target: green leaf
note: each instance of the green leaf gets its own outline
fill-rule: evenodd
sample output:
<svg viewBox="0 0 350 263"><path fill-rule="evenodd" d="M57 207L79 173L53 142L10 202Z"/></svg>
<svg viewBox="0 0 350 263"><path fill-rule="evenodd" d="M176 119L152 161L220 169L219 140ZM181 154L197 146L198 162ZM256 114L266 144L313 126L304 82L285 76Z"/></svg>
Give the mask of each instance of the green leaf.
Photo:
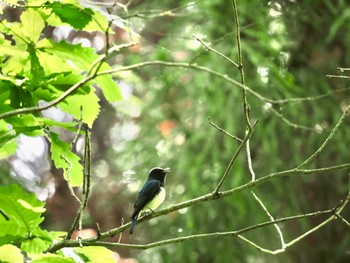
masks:
<svg viewBox="0 0 350 263"><path fill-rule="evenodd" d="M81 71L89 71L94 62L98 59L99 56L95 54L94 49L90 48L83 48L80 44L76 45L72 45L62 42L57 43L43 38L37 45L37 49L38 47L40 52L39 60L45 71L45 72L50 73L65 72L70 69L75 74L66 74L61 76L57 76L55 81L49 82L53 84L63 79L70 78L63 83L72 85L81 80ZM105 74L107 75L102 75L96 78L93 82L97 83L101 89L106 99L110 102L118 101L122 99L120 89L117 84L113 79L111 75ZM110 70L111 68L107 63L103 62L101 66L100 70Z"/></svg>
<svg viewBox="0 0 350 263"><path fill-rule="evenodd" d="M2 22L5 27L6 27L8 35L12 35L16 45L19 50L26 50L27 48L27 46L30 41L30 39L26 36L24 30L23 32L23 27L21 23L17 22L6 22L8 21Z"/></svg>
<svg viewBox="0 0 350 263"><path fill-rule="evenodd" d="M47 249L50 246L51 242L45 241L41 238L40 237L36 237L34 238L28 239L21 242L21 250L30 253L37 253L37 254L41 253Z"/></svg>
<svg viewBox="0 0 350 263"><path fill-rule="evenodd" d="M0 120L0 148L7 144L7 143L12 142L15 137L16 139L16 132L12 129L10 129L6 126L8 125L4 120Z"/></svg>
<svg viewBox="0 0 350 263"><path fill-rule="evenodd" d="M31 8L30 8L23 12L21 16L22 28L23 33L33 42L36 43L38 40L45 25L43 18L40 16L38 12Z"/></svg>
<svg viewBox="0 0 350 263"><path fill-rule="evenodd" d="M116 261L115 255L114 252L104 247L92 246L88 247L84 247L74 249L77 254L82 256L83 257L88 259L88 260L84 262L99 263L115 263Z"/></svg>
<svg viewBox="0 0 350 263"><path fill-rule="evenodd" d="M98 10L94 10L94 13L90 22L84 27L84 31L100 31L105 32L108 26L108 22L107 17L100 13L100 10L96 9ZM89 7L93 8L95 7L91 6Z"/></svg>
<svg viewBox="0 0 350 263"><path fill-rule="evenodd" d="M98 85L101 89L106 99L110 102L114 102L122 100L122 95L119 87L115 81L113 79L111 75L102 75L96 78L96 80ZM102 71L106 70L110 70L111 68L107 63L103 63L100 70Z"/></svg>
<svg viewBox="0 0 350 263"><path fill-rule="evenodd" d="M16 141L10 141L5 145L1 147L0 148L0 160L3 159L7 158L15 153L17 148L17 144Z"/></svg>
<svg viewBox="0 0 350 263"><path fill-rule="evenodd" d="M70 145L67 143L59 139L58 134L51 132L51 148L52 158L56 167L64 169L64 178L68 181L71 186L81 186L83 179L82 166L80 163L80 158L70 150Z"/></svg>
<svg viewBox="0 0 350 263"><path fill-rule="evenodd" d="M44 203L36 199L35 194L29 193L24 192L20 186L14 184L7 186L0 186L0 209L9 217L9 221L1 217L0 218L0 237L4 237L8 235L16 237L23 237L29 235L33 233L38 229L38 225L43 221L43 217L40 216L45 210L43 207Z"/></svg>
<svg viewBox="0 0 350 263"><path fill-rule="evenodd" d="M0 261L3 262L15 263L20 262L24 262L23 255L21 254L21 250L15 246L10 244L7 244L0 247Z"/></svg>
<svg viewBox="0 0 350 263"><path fill-rule="evenodd" d="M67 23L76 29L81 30L87 25L88 25L91 20L94 13L91 9L78 6L78 4L63 3L57 2L55 1L51 6L53 12L59 17L61 21Z"/></svg>
<svg viewBox="0 0 350 263"><path fill-rule="evenodd" d="M75 122L65 122L67 123L55 121L51 119L45 118L37 118L37 122L38 121L45 125L50 126L55 126L59 127L64 128L71 131L75 132L78 130L74 127L78 124Z"/></svg>
<svg viewBox="0 0 350 263"><path fill-rule="evenodd" d="M34 260L31 261L31 263L77 263L73 259L61 256L54 254L41 254L43 255L36 256L35 255Z"/></svg>
<svg viewBox="0 0 350 263"><path fill-rule="evenodd" d="M81 44L72 45L67 43L63 41L59 42L55 42L49 39L42 39L37 43L36 47L42 52L46 52L55 56L67 65L68 69L66 68L61 68L62 63L55 69L50 70L52 73L57 72L65 72L69 69L74 69L74 71L83 71L81 70L87 71L90 67L93 62L99 57L95 53L95 49L91 48L82 47ZM46 63L50 63L51 59L47 61L40 61Z"/></svg>
<svg viewBox="0 0 350 263"><path fill-rule="evenodd" d="M91 128L94 121L97 117L100 111L99 98L95 94L93 89L91 89L89 94L83 95L72 95L68 97L62 102L57 105L64 111L72 115L74 118L79 119L82 117L82 121L88 124L89 127Z"/></svg>
<svg viewBox="0 0 350 263"><path fill-rule="evenodd" d="M30 114L20 116L10 117L6 119L8 123L12 125L14 131L15 129L17 136L22 133L28 136L39 136L44 134L41 123L37 121L35 117L34 116Z"/></svg>

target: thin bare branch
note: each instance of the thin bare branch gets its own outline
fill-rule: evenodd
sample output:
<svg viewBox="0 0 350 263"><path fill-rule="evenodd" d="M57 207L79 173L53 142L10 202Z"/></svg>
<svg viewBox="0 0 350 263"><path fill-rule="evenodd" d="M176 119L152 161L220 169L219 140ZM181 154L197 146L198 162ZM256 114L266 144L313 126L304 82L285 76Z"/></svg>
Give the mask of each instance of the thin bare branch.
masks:
<svg viewBox="0 0 350 263"><path fill-rule="evenodd" d="M301 164L296 168L300 168L304 166L309 163L319 155L325 147L330 141L331 140L341 124L346 117L350 109L350 105L348 105L346 109L343 113L334 127L328 136L324 141L320 147L308 158Z"/></svg>
<svg viewBox="0 0 350 263"><path fill-rule="evenodd" d="M207 44L202 40L196 36L194 35L192 35L193 37L194 38L199 42L208 50L214 53L228 61L230 63L234 65L235 67L239 68L239 65L228 57L222 53L217 50L213 48Z"/></svg>
<svg viewBox="0 0 350 263"><path fill-rule="evenodd" d="M221 187L228 176L232 168L234 163L243 147L249 139L257 123L257 121L253 124L252 129L249 130L249 131L245 136L243 140L238 147L236 151L228 165L224 174L218 184L213 193L214 196L218 194Z"/></svg>
<svg viewBox="0 0 350 263"><path fill-rule="evenodd" d="M208 117L209 124L231 138L240 142L242 142L244 141L236 136L232 135L225 130L221 128L214 123L212 121L210 117Z"/></svg>

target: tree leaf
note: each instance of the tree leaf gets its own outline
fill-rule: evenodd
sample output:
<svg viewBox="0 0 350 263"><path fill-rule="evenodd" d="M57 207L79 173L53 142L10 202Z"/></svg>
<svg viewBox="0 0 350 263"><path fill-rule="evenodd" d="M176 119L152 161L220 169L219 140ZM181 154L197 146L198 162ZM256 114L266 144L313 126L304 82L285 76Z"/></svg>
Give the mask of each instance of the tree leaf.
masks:
<svg viewBox="0 0 350 263"><path fill-rule="evenodd" d="M91 88L90 93L85 95L72 95L68 97L62 102L57 105L64 111L70 114L75 118L79 120L82 117L83 122L87 123L90 128L91 128L94 121L97 117L100 111L99 98L95 95L93 87Z"/></svg>
<svg viewBox="0 0 350 263"><path fill-rule="evenodd" d="M39 224L43 221L42 213L46 210L42 207L44 207L44 203L36 199L35 194L29 193L24 192L20 186L14 184L7 186L0 186L0 208L9 218L9 220L6 220L0 217L0 237L4 237L8 235L16 237L17 236L23 237L32 234L37 229Z"/></svg>
<svg viewBox="0 0 350 263"><path fill-rule="evenodd" d="M122 95L119 87L116 82L117 81L114 81L111 75L102 75L96 78L97 83L98 85L101 89L106 99L110 102L114 102L122 100ZM105 70L110 70L111 68L107 63L103 63L100 70L102 71Z"/></svg>
<svg viewBox="0 0 350 263"><path fill-rule="evenodd" d="M81 30L87 25L88 25L91 20L94 13L91 9L87 8L81 8L78 3L76 4L57 2L55 1L51 6L53 12L59 17L61 21L67 23L76 29Z"/></svg>
<svg viewBox="0 0 350 263"><path fill-rule="evenodd" d="M59 139L58 134L51 132L51 147L52 159L57 169L58 168L62 168L64 171L64 178L68 181L71 186L81 186L83 181L82 165L80 163L80 158L70 150L70 145L67 143Z"/></svg>
<svg viewBox="0 0 350 263"><path fill-rule="evenodd" d="M36 43L38 41L45 24L43 19L38 12L33 9L29 8L31 9L26 9L22 14L20 20L21 18L22 26L22 30L25 36L26 35L32 42Z"/></svg>
<svg viewBox="0 0 350 263"><path fill-rule="evenodd" d="M10 244L7 244L0 247L0 256L1 262L7 262L11 263L16 262L24 262L23 255L21 254L21 250L15 246Z"/></svg>

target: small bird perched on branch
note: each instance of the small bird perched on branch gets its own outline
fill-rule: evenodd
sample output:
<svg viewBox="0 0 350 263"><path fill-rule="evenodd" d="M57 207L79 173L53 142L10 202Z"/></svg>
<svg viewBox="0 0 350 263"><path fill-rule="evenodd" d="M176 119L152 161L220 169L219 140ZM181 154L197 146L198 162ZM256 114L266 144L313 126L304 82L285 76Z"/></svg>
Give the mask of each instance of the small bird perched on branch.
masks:
<svg viewBox="0 0 350 263"><path fill-rule="evenodd" d="M165 190L164 186L166 174L170 172L170 168L165 168L155 167L150 170L147 181L144 184L141 189L138 193L134 205L134 211L131 217L131 221L132 221L130 229L130 236L132 235L135 227L137 223L138 218L140 214L148 210L152 211L157 208L161 204L162 204L165 198Z"/></svg>

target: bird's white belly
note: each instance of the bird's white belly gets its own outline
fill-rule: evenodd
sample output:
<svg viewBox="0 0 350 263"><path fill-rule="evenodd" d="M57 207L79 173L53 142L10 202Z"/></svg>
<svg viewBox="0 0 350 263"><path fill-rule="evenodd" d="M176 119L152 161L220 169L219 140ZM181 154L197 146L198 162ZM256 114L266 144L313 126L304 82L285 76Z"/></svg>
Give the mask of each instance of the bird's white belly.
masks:
<svg viewBox="0 0 350 263"><path fill-rule="evenodd" d="M142 211L150 210L154 210L155 209L161 205L165 199L166 192L164 188L162 187L161 186L159 193L154 197L152 201L147 204Z"/></svg>

